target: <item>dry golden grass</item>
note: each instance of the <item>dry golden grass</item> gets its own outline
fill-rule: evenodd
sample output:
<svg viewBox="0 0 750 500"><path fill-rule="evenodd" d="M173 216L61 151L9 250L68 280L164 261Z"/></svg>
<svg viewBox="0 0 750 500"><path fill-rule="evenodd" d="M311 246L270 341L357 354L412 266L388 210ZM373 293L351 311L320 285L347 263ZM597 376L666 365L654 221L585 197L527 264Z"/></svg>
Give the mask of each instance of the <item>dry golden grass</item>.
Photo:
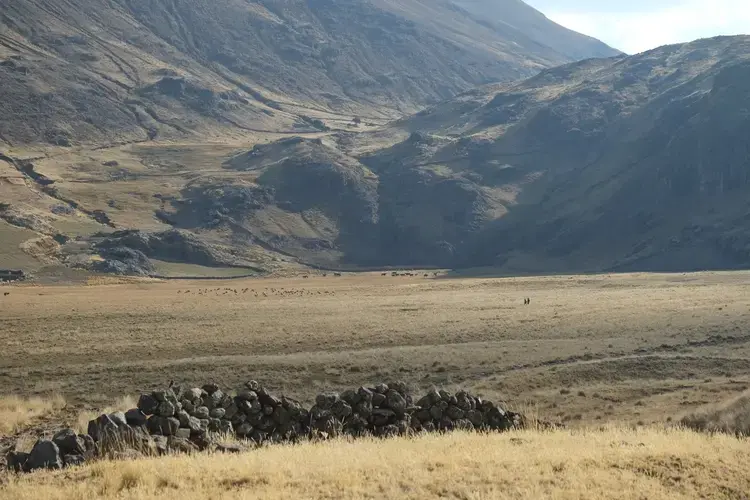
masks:
<svg viewBox="0 0 750 500"><path fill-rule="evenodd" d="M253 377L275 390L309 402L318 390L342 388L400 378L419 391L433 384L452 389L461 387L512 405L534 404L543 418L564 420L570 425L616 421L652 423L683 416L708 403L726 400L750 388L750 336L746 333L750 314L750 273L738 272L665 275L644 274L523 278L395 278L373 274L208 281L140 282L86 286L12 286L8 297L0 296L0 384L8 393L41 396L55 391L74 403L96 408L110 405L116 397L176 382L202 384L210 379L233 389ZM207 288L222 290L201 295L197 291ZM523 306L523 297L532 297L531 305Z"/></svg>
<svg viewBox="0 0 750 500"><path fill-rule="evenodd" d="M716 432L720 432L745 436L750 436L750 390L735 398L717 405L712 405L686 416L681 419L681 424L689 428L699 431Z"/></svg>
<svg viewBox="0 0 750 500"><path fill-rule="evenodd" d="M0 436L13 433L34 420L45 416L61 409L65 406L65 400L60 396L48 398L33 397L27 399L16 396L4 396L0 398Z"/></svg>
<svg viewBox="0 0 750 500"><path fill-rule="evenodd" d="M723 435L711 436L684 431L651 429L631 430L610 428L601 430L540 432L528 431L488 435L466 434L435 435L412 439L341 441L266 448L237 455L179 456L124 462L103 462L79 469L12 477L0 483L0 497L19 500L120 498L125 499L168 498L192 499L283 498L402 499L445 498L476 499L484 498L635 499L741 498L750 488L746 466L750 453L747 441Z"/></svg>

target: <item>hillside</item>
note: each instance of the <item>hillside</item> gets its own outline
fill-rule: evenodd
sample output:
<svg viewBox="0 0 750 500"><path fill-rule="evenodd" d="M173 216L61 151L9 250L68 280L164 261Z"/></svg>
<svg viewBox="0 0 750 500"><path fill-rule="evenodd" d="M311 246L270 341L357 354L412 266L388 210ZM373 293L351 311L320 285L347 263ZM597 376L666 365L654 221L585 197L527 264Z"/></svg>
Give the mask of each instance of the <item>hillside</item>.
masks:
<svg viewBox="0 0 750 500"><path fill-rule="evenodd" d="M481 224L473 226L467 237L448 239L456 248L454 264L458 266L498 266L509 272L559 272L615 270L689 270L744 267L749 266L747 214L747 147L750 58L748 36L702 40L687 44L664 47L636 56L585 61L545 71L521 83L489 85L466 93L391 125L391 138L410 137L390 148L366 152L360 160L371 166L379 162L392 170L439 171L445 177L503 195L494 219L486 209ZM361 139L342 142L353 151L366 150ZM447 200L434 198L442 206Z"/></svg>
<svg viewBox="0 0 750 500"><path fill-rule="evenodd" d="M305 132L317 130L308 114L344 125L357 114L374 120L397 117L480 84L498 80L506 81L532 75L541 69L582 58L617 53L603 44L546 21L541 25L556 38L538 37L539 15L526 35L526 23L518 20L512 28L484 21L476 12L459 8L448 0L437 1L337 0L177 0L166 2L141 2L129 0L73 0L62 2L43 0L3 0L0 4L0 125L0 147L35 143L62 146L176 138L246 137L257 131ZM534 11L520 2L508 1L507 13Z"/></svg>

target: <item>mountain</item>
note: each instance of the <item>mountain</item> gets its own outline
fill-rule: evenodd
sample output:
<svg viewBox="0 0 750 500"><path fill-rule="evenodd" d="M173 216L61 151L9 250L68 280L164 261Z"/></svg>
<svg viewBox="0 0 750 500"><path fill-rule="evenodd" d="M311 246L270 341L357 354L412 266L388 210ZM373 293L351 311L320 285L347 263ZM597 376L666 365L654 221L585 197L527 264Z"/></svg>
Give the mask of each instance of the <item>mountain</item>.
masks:
<svg viewBox="0 0 750 500"><path fill-rule="evenodd" d="M659 48L639 55L588 60L546 70L524 81L480 87L369 133L337 132L316 138L289 138L229 155L223 164L222 181L202 181L176 198L162 216L176 227L207 236L228 233L298 262L328 267L397 266L492 266L510 273L621 271L675 271L750 267L750 145L750 37L724 37Z"/></svg>
<svg viewBox="0 0 750 500"><path fill-rule="evenodd" d="M742 36L717 38L664 47L634 56L584 61L548 70L519 83L487 86L456 97L396 123L392 129L443 142L420 157L420 168L440 169L450 177L507 193L506 213L494 219L489 217L465 238L455 241L454 266L497 266L509 272L547 272L651 270L674 271L746 267L750 265L749 147L746 139L750 130L750 38ZM420 140L411 145L399 144L399 157L407 158L424 149Z"/></svg>
<svg viewBox="0 0 750 500"><path fill-rule="evenodd" d="M17 147L27 144L46 144L64 147L155 140L213 139L229 137L252 138L257 132L309 132L347 124L356 116L376 121L401 116L480 84L529 77L541 69L587 57L613 55L616 51L595 40L557 26L518 0L483 1L514 21L512 26L484 18L480 4L466 6L447 0L21 0L0 0L0 146Z"/></svg>

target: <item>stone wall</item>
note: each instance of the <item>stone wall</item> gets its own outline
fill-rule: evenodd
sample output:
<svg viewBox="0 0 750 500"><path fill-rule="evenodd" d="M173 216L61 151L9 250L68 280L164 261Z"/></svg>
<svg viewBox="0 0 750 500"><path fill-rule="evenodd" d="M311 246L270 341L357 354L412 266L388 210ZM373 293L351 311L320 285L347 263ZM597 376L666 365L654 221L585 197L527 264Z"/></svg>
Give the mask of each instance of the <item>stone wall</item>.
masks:
<svg viewBox="0 0 750 500"><path fill-rule="evenodd" d="M319 394L309 409L293 399L274 396L256 381L250 381L241 389L230 394L211 382L200 388L185 388L178 386L141 395L136 408L102 415L89 422L86 434L77 434L73 429L62 429L49 439L39 439L30 453L11 451L6 457L8 470L23 472L46 468L58 469L102 458L122 459L148 455L204 451L236 452L248 447L276 443L296 442L303 439L326 439L341 436L362 437L366 436L387 437L457 430L490 432L524 427L527 423L522 415L506 410L491 402L462 391L453 394L444 390L433 389L420 398L414 399L403 382L364 387L339 393L331 392ZM236 445L217 444L228 437L236 439Z"/></svg>

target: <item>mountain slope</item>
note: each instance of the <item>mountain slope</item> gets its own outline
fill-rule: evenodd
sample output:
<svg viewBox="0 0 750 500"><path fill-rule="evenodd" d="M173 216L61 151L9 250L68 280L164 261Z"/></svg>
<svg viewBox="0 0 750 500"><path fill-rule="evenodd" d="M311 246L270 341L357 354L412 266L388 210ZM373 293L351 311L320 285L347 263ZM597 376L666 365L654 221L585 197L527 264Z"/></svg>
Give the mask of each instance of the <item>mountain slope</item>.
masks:
<svg viewBox="0 0 750 500"><path fill-rule="evenodd" d="M559 34L569 41L570 51L550 47L525 35L523 22L511 30L486 22L446 0L432 2L376 0L68 0L0 0L0 44L0 145L43 143L62 145L165 138L244 136L259 131L314 131L303 115L314 115L345 123L355 115L383 118L396 117L481 83L525 77L547 67L581 58L616 53L601 43L569 31ZM547 23L552 31L562 31L554 23ZM530 10L521 3L513 8Z"/></svg>
<svg viewBox="0 0 750 500"><path fill-rule="evenodd" d="M442 163L454 171L481 176L480 183L495 182L499 175L504 188L518 193L506 215L492 222L463 242L456 265L498 265L512 271L678 270L744 267L750 265L747 193L750 155L746 139L750 130L749 37L725 37L656 49L636 56L582 62L546 71L521 83L480 89L429 109L397 124L400 129L452 135L451 141L424 161Z"/></svg>

